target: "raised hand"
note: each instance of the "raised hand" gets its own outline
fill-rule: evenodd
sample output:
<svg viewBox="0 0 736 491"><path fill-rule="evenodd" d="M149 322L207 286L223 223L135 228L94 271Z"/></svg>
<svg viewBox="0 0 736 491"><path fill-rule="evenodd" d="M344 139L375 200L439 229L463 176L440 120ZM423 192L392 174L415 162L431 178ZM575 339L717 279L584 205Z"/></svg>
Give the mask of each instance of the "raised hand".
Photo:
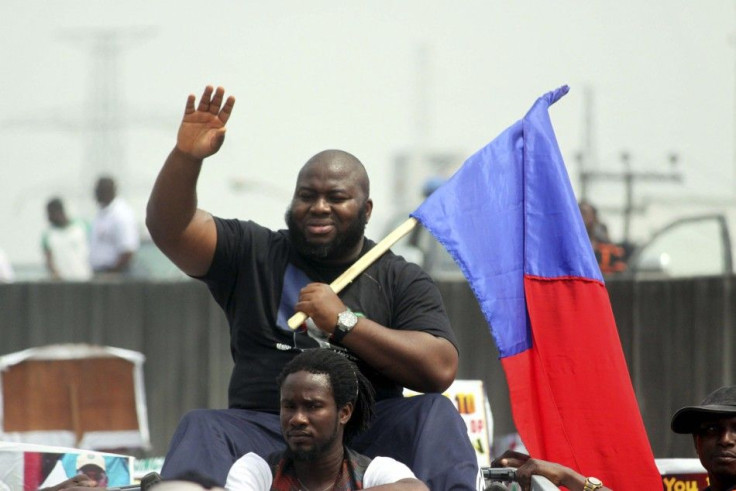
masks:
<svg viewBox="0 0 736 491"><path fill-rule="evenodd" d="M221 86L214 90L212 86L207 86L204 90L198 105L195 110L195 96L190 94L187 99L185 113L177 137L177 147L180 151L200 160L212 155L220 149L225 138L226 124L231 114L235 101L235 96L230 96L223 102L225 90Z"/></svg>

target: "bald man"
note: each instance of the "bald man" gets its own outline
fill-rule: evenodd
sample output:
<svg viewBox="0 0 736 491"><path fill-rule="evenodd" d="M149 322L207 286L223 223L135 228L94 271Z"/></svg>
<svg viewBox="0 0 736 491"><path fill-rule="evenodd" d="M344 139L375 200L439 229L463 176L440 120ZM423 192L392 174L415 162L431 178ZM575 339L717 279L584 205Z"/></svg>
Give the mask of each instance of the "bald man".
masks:
<svg viewBox="0 0 736 491"><path fill-rule="evenodd" d="M218 218L198 207L196 187L204 159L218 152L225 138L225 126L233 110L235 97L224 98L224 89L207 87L195 107L195 95L189 96L175 146L159 174L148 203L147 225L153 239L165 254L186 273L205 282L229 320L234 367L230 381L228 410L196 410L184 416L173 438L162 472L164 478L195 469L223 484L234 461L250 451L264 457L285 447L279 424L279 391L275 380L285 364L306 348L336 349L355 362L376 389L376 416L370 428L350 442L353 449L368 456L389 456L406 464L432 489L483 489L476 458L463 422L451 402L440 394L454 381L458 363L456 344L438 289L429 276L417 266L388 251L337 296L328 285L376 244L364 237L364 230L373 210L368 175L362 163L352 154L338 150L325 150L310 158L299 171L293 196L286 218L287 230L272 231L251 221ZM303 330L291 331L286 321L298 310L310 316ZM403 399L403 386L427 394Z"/></svg>

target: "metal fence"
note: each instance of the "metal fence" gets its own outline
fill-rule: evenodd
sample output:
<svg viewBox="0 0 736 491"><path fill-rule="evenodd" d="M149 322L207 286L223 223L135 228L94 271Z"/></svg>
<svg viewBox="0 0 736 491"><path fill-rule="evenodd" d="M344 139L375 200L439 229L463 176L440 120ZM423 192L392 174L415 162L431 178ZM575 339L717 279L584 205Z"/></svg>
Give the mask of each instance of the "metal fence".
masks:
<svg viewBox="0 0 736 491"><path fill-rule="evenodd" d="M144 368L152 451L140 456L162 455L182 413L197 407L226 407L228 378L232 364L229 349L229 332L225 318L202 283L190 280L169 282L113 281L79 283L35 282L0 285L0 355L48 344L82 342L124 348L141 352L146 356ZM610 280L607 284L623 347L644 420L656 457L690 457L694 455L690 438L670 432L669 421L676 408L700 401L708 392L722 385L734 383L734 277L659 281ZM462 281L438 282L460 344L461 358L458 378L483 379L490 399L497 436L514 432L505 379L491 335L468 285ZM4 404L13 404L12 394L5 394ZM601 424L607 424L602 413Z"/></svg>

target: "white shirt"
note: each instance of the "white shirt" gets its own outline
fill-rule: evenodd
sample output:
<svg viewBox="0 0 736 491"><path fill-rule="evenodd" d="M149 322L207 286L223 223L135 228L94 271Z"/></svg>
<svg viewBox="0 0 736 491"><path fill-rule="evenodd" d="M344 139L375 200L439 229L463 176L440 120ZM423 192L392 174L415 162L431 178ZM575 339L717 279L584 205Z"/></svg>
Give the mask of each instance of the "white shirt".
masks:
<svg viewBox="0 0 736 491"><path fill-rule="evenodd" d="M272 472L267 462L261 457L254 453L248 453L236 461L231 468L227 477L225 489L229 491L270 491L273 479ZM364 489L385 484L394 483L402 479L415 478L413 472L404 464L388 457L375 457L370 463L366 470L363 481Z"/></svg>
<svg viewBox="0 0 736 491"><path fill-rule="evenodd" d="M90 247L90 263L95 271L105 270L114 266L122 254L136 251L139 247L140 239L134 213L131 207L120 198L116 198L104 208L100 209L92 224Z"/></svg>
<svg viewBox="0 0 736 491"><path fill-rule="evenodd" d="M73 221L62 227L49 227L43 236L43 246L51 255L54 267L60 278L64 280L74 280L83 281L92 278L92 269L90 263L87 230L81 222Z"/></svg>

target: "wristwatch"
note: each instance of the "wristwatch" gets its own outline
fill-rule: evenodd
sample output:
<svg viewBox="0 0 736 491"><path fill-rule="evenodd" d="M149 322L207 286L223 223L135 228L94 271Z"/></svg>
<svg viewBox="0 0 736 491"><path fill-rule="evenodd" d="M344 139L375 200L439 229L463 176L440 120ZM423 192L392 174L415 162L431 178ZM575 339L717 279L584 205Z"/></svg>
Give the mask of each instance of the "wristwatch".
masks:
<svg viewBox="0 0 736 491"><path fill-rule="evenodd" d="M594 491L603 487L603 483L598 478L594 477L587 477L585 481L584 487L583 490L586 491Z"/></svg>
<svg viewBox="0 0 736 491"><path fill-rule="evenodd" d="M330 342L341 342L346 335L350 333L357 323L358 318L349 308L347 310L338 314L336 326L332 334L329 338Z"/></svg>

